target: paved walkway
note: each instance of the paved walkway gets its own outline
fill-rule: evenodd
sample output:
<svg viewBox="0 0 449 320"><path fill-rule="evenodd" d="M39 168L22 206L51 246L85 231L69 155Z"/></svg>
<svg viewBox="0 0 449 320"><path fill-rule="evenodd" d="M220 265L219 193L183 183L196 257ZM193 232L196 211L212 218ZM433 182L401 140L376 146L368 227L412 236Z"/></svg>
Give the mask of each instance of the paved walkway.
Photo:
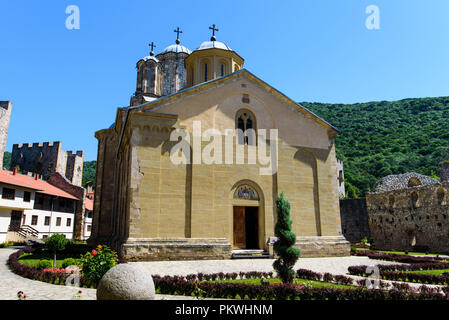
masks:
<svg viewBox="0 0 449 320"><path fill-rule="evenodd" d="M274 259L234 259L232 260L212 260L190 261L165 261L143 262L136 262L149 270L151 274L157 274L161 276L166 275L182 275L195 274L200 272L205 273L215 273L222 272L227 273L244 271L242 272L255 271L269 272L274 270L272 266ZM347 257L306 258L299 258L294 267L295 270L302 268L322 273L328 272L337 275L347 275L348 266L363 265L373 266L379 264L392 264L392 262L370 259L368 257L356 256L349 256Z"/></svg>

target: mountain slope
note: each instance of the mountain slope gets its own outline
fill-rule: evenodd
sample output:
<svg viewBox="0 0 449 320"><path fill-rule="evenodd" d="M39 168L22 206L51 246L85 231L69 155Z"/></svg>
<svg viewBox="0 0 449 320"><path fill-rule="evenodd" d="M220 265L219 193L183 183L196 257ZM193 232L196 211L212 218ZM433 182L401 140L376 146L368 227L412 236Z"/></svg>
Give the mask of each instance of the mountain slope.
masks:
<svg viewBox="0 0 449 320"><path fill-rule="evenodd" d="M412 171L431 176L438 176L438 163L449 158L449 97L440 97L436 98L415 98L389 102L385 101L349 104L300 103L305 107L340 129L342 133L336 137L336 143L337 157L344 161L345 183L350 197L362 196L368 191L372 190L376 181L386 175L403 173Z"/></svg>

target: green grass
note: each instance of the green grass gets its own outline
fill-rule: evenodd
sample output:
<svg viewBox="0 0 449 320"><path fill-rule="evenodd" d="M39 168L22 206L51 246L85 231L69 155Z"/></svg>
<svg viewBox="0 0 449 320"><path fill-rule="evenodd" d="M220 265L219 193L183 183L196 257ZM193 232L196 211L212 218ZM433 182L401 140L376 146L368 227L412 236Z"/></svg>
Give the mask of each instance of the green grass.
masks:
<svg viewBox="0 0 449 320"><path fill-rule="evenodd" d="M294 283L295 284L308 285L317 288L324 288L345 289L354 289L354 286L337 284L328 282L308 280L304 279L295 278ZM213 282L236 283L244 283L254 285L261 285L261 278L256 279L244 279L228 280L210 281ZM282 281L278 278L269 278L264 280L273 283L281 283Z"/></svg>
<svg viewBox="0 0 449 320"><path fill-rule="evenodd" d="M19 262L25 265L33 267L37 267L39 260L46 259L52 261L53 261L54 258L52 253L40 253L38 254L24 254L19 258ZM62 264L64 259L69 258L74 258L77 262L78 265L80 260L80 255L68 254L57 254L56 267L58 268L62 268Z"/></svg>
<svg viewBox="0 0 449 320"><path fill-rule="evenodd" d="M449 272L449 269L438 269L434 270L424 270L412 271L408 271L406 272L421 274L438 275L442 275L442 273L447 272Z"/></svg>
<svg viewBox="0 0 449 320"><path fill-rule="evenodd" d="M371 250L371 252L387 253L396 254L401 254L405 255L406 254L405 251L400 251L392 250L394 251L380 250ZM426 254L425 252L408 252L408 255L422 255L435 256L439 255L442 256L446 256L446 254L440 254L430 253Z"/></svg>

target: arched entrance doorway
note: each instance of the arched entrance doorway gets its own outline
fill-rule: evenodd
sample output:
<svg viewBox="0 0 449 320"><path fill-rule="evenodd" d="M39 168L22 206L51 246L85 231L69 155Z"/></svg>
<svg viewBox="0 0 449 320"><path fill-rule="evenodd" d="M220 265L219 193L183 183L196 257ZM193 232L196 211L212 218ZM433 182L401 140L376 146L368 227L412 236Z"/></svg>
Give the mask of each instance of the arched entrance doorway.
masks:
<svg viewBox="0 0 449 320"><path fill-rule="evenodd" d="M261 193L254 184L248 182L238 183L234 189L233 196L233 249L263 249L263 240L264 236L263 229L263 215L261 203Z"/></svg>

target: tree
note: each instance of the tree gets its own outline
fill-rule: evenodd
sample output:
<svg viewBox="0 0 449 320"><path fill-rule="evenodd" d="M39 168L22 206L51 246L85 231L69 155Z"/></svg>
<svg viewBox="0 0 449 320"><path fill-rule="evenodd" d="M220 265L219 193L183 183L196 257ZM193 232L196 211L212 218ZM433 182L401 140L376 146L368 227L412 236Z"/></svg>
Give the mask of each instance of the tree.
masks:
<svg viewBox="0 0 449 320"><path fill-rule="evenodd" d="M56 265L56 255L57 251L61 251L64 250L68 242L64 235L56 233L49 237L50 238L45 239L46 249L54 253L54 259L53 266L55 269Z"/></svg>
<svg viewBox="0 0 449 320"><path fill-rule="evenodd" d="M279 238L274 244L274 250L279 257L273 264L274 269L276 270L283 283L292 283L295 276L295 272L293 267L300 255L300 251L293 246L296 244L296 235L291 230L292 222L290 218L290 204L288 200L284 198L284 194L282 191L280 195L276 200L277 220L275 227L275 235Z"/></svg>

